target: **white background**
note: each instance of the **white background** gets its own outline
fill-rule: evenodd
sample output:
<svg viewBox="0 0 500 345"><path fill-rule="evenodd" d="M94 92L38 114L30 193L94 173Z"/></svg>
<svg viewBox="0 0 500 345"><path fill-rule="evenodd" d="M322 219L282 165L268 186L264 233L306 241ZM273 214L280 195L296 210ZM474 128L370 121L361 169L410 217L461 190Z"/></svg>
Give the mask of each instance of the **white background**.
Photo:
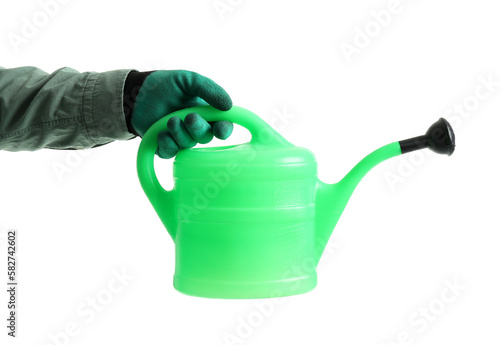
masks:
<svg viewBox="0 0 500 345"><path fill-rule="evenodd" d="M388 0L368 1L220 1L231 9L221 14L216 11L213 0L193 1L67 1L16 51L9 40L9 34L22 35L23 17L32 22L43 8L37 0L17 2L1 0L0 66L9 67L32 65L50 72L65 65L81 71L104 71L123 68L194 70L215 80L229 92L235 104L250 109L275 126L291 143L311 149L318 159L320 179L335 183L360 159L381 145L421 134L442 115L453 124L457 139L456 153L450 157L421 152L384 162L367 175L355 192L329 242L332 252L318 267L319 283L313 292L284 299L279 306L268 301L202 299L185 296L173 289L174 245L142 191L135 173L135 158L140 139L113 143L75 156L75 152L45 150L19 153L0 152L0 178L1 282L6 280L5 231L14 228L19 230L19 326L16 340L6 336L5 320L1 322L1 344L310 344L471 344L499 342L500 306L497 136L500 107L500 88L497 84L487 96L479 78L500 82L500 23L497 3L490 0L458 1L402 0L382 28L372 13L393 9ZM114 273L124 270L133 278L92 321L78 314L77 308L88 299L104 293ZM165 186L171 185L170 162L158 162L160 179ZM363 43L360 32L371 34L348 60L340 47ZM238 127L229 141L235 144L249 138L245 131ZM7 318L7 294L1 293L0 320ZM70 338L62 335L68 325L76 325L78 335ZM446 285L455 283L466 288L453 294ZM53 167L64 165L69 171L58 177ZM470 110L461 115L452 109L465 104ZM481 88L483 101L476 98L476 88ZM267 302L265 316L257 307ZM426 320L421 307L431 310Z"/></svg>

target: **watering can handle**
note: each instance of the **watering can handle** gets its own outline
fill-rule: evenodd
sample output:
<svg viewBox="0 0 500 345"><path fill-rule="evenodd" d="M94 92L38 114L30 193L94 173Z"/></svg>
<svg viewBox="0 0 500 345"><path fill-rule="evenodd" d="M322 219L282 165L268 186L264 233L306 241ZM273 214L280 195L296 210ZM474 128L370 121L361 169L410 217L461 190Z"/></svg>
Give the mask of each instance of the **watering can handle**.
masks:
<svg viewBox="0 0 500 345"><path fill-rule="evenodd" d="M138 151L137 162L137 166L138 176L142 187L156 211L164 223L172 238L175 238L175 215L172 211L175 206L175 188L170 191L166 191L160 184L154 170L154 158L158 143L157 138L160 131L166 129L168 120L173 116L177 116L183 120L190 113L199 113L206 121L219 121L226 120L240 125L248 129L252 136L250 143L262 146L293 146L268 124L255 114L250 111L240 107L234 106L229 111L222 111L209 106L198 106L180 110L172 113L160 119L150 127L143 137Z"/></svg>

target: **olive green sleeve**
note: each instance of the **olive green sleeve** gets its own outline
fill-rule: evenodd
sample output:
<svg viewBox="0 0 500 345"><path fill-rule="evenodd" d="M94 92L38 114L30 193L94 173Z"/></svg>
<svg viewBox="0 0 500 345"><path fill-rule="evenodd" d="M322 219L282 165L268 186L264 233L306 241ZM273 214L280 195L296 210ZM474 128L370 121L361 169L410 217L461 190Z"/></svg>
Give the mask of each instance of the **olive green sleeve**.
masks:
<svg viewBox="0 0 500 345"><path fill-rule="evenodd" d="M135 137L127 129L123 108L123 92L125 80L130 70L119 70L100 73L92 72L80 73L70 68L62 68L50 74L34 67L23 67L10 69L0 68L0 150L15 151L32 151L44 148L61 149L72 149L89 148L106 144L115 140L125 140Z"/></svg>

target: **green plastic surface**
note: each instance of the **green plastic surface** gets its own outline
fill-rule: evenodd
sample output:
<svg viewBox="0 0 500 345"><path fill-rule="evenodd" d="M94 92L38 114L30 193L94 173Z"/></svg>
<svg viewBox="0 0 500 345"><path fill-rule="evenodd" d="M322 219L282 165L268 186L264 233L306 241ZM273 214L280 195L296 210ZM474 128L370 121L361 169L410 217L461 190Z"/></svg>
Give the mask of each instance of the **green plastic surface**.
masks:
<svg viewBox="0 0 500 345"><path fill-rule="evenodd" d="M361 161L337 184L327 184L317 180L317 164L314 156L309 150L292 145L260 118L248 110L234 106L228 111L220 111L208 105L180 110L161 119L152 126L143 137L138 153L137 168L141 185L161 220L175 243L176 255L174 286L178 291L189 295L213 298L269 298L301 294L313 289L317 283L316 266L337 222L357 184L370 169L382 161L402 153L398 142L387 145L373 152ZM153 168L159 130L164 129L170 116L178 116L182 119L191 112L197 112L208 121L228 120L247 128L252 136L250 142L238 145L194 148L180 151L174 162L174 188L170 191L163 190Z"/></svg>

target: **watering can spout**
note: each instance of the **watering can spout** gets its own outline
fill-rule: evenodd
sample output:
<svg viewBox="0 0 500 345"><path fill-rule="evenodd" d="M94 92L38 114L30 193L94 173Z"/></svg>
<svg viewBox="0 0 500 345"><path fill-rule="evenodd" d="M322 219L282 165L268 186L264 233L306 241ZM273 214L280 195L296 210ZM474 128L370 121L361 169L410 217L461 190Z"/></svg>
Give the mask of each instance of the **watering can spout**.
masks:
<svg viewBox="0 0 500 345"><path fill-rule="evenodd" d="M364 158L341 180L335 184L329 184L318 181L316 196L316 216L315 220L316 242L316 261L318 262L326 246L335 226L344 210L347 203L356 187L364 176L376 165L385 160L401 154L400 142L396 142L391 144L384 146L374 151Z"/></svg>
<svg viewBox="0 0 500 345"><path fill-rule="evenodd" d="M315 233L316 239L316 262L320 262L319 261L333 230L353 192L363 177L374 167L383 161L399 155L424 148L428 148L436 153L450 155L454 152L455 144L455 137L452 129L449 123L445 119L441 118L434 123L424 135L392 143L384 146L374 151L361 160L342 180L335 184L328 184L318 180L316 195Z"/></svg>

